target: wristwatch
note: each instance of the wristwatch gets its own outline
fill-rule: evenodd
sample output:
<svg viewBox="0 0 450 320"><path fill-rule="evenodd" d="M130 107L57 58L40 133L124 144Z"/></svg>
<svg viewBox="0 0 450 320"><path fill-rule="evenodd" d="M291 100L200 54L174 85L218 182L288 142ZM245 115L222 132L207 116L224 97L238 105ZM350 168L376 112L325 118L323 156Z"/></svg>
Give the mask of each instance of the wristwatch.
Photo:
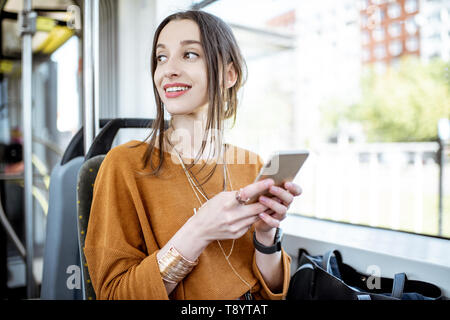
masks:
<svg viewBox="0 0 450 320"><path fill-rule="evenodd" d="M262 253L267 254L272 254L276 252L281 251L281 247L282 229L277 227L274 239L274 244L271 246L266 246L257 241L256 236L256 232L254 232L253 237L253 242L256 250L257 250Z"/></svg>

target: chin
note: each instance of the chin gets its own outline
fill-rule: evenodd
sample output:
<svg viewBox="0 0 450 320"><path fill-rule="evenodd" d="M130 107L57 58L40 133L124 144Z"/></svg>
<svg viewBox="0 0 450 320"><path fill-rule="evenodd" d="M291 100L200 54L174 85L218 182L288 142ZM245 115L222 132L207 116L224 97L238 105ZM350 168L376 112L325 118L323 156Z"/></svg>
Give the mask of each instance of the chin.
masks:
<svg viewBox="0 0 450 320"><path fill-rule="evenodd" d="M166 107L167 112L171 114L172 115L187 115L193 113L194 110L191 108L168 108Z"/></svg>
<svg viewBox="0 0 450 320"><path fill-rule="evenodd" d="M166 111L172 115L187 115L195 113L200 111L199 109L205 107L203 106L199 107L187 106L170 106L165 105L165 107Z"/></svg>

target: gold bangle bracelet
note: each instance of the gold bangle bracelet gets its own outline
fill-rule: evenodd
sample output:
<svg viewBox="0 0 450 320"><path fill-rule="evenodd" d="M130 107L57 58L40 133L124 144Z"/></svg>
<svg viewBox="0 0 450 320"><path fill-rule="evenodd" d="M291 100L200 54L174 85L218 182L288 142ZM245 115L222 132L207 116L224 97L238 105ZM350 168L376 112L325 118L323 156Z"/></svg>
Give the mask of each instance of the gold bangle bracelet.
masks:
<svg viewBox="0 0 450 320"><path fill-rule="evenodd" d="M166 281L170 283L177 283L181 281L185 276L191 272L194 267L198 264L198 260L193 262L188 260L181 255L172 245L167 252L158 260L158 264L162 278Z"/></svg>

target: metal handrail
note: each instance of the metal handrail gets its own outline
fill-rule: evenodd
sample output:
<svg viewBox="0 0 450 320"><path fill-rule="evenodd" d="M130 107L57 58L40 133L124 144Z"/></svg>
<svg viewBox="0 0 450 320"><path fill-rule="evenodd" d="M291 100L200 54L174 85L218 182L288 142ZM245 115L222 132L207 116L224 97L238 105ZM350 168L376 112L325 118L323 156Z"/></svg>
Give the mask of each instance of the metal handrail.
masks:
<svg viewBox="0 0 450 320"><path fill-rule="evenodd" d="M3 226L8 236L9 236L13 243L16 248L19 252L24 261L26 260L26 251L24 246L15 232L8 219L1 203L1 194L0 196L0 222Z"/></svg>
<svg viewBox="0 0 450 320"><path fill-rule="evenodd" d="M88 148L92 143L94 138L99 132L99 59L99 49L98 45L99 35L99 5L98 1L86 0L84 4L83 31L83 82L83 89L84 129L84 140L85 152L87 152Z"/></svg>
<svg viewBox="0 0 450 320"><path fill-rule="evenodd" d="M22 39L22 105L23 147L24 170L25 224L26 268L27 298L34 298L38 296L37 288L33 273L34 243L34 225L33 202L32 188L33 184L32 167L32 72L32 37L35 30L35 26L33 26L33 18L35 13L32 10L32 5L31 0L23 0L23 10L20 16L19 28Z"/></svg>

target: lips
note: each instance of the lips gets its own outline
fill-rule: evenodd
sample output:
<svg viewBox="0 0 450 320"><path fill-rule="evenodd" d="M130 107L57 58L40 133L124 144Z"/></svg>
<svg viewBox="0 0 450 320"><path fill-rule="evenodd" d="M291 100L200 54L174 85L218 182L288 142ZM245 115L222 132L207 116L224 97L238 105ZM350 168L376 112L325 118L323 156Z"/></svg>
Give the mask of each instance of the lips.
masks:
<svg viewBox="0 0 450 320"><path fill-rule="evenodd" d="M190 85L183 83L170 83L172 84L167 84L163 86L165 92L165 96L168 98L175 98L180 96L189 91L191 87Z"/></svg>

